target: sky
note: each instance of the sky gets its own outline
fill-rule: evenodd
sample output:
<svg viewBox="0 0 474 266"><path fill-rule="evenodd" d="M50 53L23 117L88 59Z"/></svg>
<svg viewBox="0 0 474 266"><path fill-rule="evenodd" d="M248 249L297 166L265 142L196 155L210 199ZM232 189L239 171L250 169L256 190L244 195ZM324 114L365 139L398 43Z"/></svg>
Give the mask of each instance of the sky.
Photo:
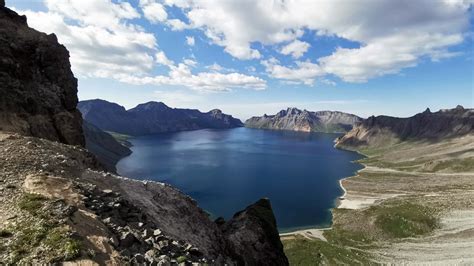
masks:
<svg viewBox="0 0 474 266"><path fill-rule="evenodd" d="M337 110L356 114L363 117L374 115L410 116L429 108L433 111L458 105L472 108L474 104L474 67L473 63L474 37L473 0L209 0L6 0L7 7L27 16L29 26L43 32L56 34L59 41L69 50L72 69L79 82L78 95L80 100L101 98L131 108L140 103L151 101L161 101L171 107L194 108L206 111L216 108L244 120L252 116L275 113L288 107L312 110Z"/></svg>

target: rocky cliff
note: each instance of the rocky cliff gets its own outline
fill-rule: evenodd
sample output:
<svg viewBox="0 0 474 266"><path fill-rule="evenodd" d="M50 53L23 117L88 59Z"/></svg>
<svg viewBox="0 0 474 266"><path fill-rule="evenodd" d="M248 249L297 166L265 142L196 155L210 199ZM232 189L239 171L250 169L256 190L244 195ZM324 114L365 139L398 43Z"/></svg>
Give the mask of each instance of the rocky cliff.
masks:
<svg viewBox="0 0 474 266"><path fill-rule="evenodd" d="M275 115L265 115L261 117L252 117L245 122L245 126L251 128L285 130L289 130L309 132L318 132L335 133L346 132L352 129L353 125L361 120L360 117L350 114L334 111L324 111L312 112L305 110L300 110L296 108L289 108L286 110L282 110Z"/></svg>
<svg viewBox="0 0 474 266"><path fill-rule="evenodd" d="M171 108L160 102L150 102L139 105L129 110L117 104L101 100L89 100L87 101L81 101L78 106L85 120L104 130L116 132L131 135L144 135L169 132L173 132L209 128L231 128L243 126L241 121L216 109L206 113L191 109L185 109Z"/></svg>
<svg viewBox="0 0 474 266"><path fill-rule="evenodd" d="M81 126L81 116L76 107L78 101L77 94L77 81L70 69L69 54L65 47L59 44L54 34L48 35L28 27L26 17L18 15L14 12L4 7L4 3L1 3L0 10L0 119L1 129L5 131L20 132L24 134L81 146L85 144Z"/></svg>
<svg viewBox="0 0 474 266"><path fill-rule="evenodd" d="M353 129L343 136L338 139L336 144L338 147L351 148L367 146L372 147L379 147L397 143L402 141L417 140L429 140L433 141L466 135L474 132L474 109L466 109L461 106L455 108L442 110L433 113L428 108L423 112L407 118L401 118L385 116L370 117L356 125Z"/></svg>
<svg viewBox="0 0 474 266"><path fill-rule="evenodd" d="M76 82L69 68L67 49L58 44L54 36L45 35L28 28L25 18L4 7L4 3L0 1L0 48L2 55L0 73L2 80L0 113L2 117L0 135L0 243L0 264L55 264L69 260L82 265L108 264L115 265L133 264L168 265L182 263L186 265L287 265L288 261L284 255L270 203L266 200L262 200L235 215L230 221L211 221L206 213L194 200L172 187L163 183L133 180L105 172L94 156L81 146L68 144L84 144L81 118L76 108ZM101 146L112 146L116 144L104 143L104 133L91 125L85 124L88 139L101 142ZM166 108L155 104L141 106L145 109ZM208 116L223 117L217 110ZM19 53L18 46L25 50Z"/></svg>

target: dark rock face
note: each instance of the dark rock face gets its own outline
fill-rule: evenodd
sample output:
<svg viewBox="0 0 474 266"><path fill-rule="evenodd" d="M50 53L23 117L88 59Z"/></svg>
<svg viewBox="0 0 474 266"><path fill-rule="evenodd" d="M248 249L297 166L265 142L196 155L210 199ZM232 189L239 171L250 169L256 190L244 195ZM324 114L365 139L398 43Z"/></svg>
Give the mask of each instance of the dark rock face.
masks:
<svg viewBox="0 0 474 266"><path fill-rule="evenodd" d="M275 219L269 199L262 199L240 212L236 213L232 219L221 226L224 234L228 239L232 245L235 252L239 255L246 265L288 265L288 261L284 253L282 244L280 240Z"/></svg>
<svg viewBox="0 0 474 266"><path fill-rule="evenodd" d="M85 143L81 127L82 119L76 107L78 101L77 96L77 81L70 69L69 54L65 47L59 44L54 34L46 35L28 27L26 18L5 7L3 0L0 9L0 123L2 130L44 138L68 144L83 146Z"/></svg>
<svg viewBox="0 0 474 266"><path fill-rule="evenodd" d="M337 140L337 146L346 148L364 146L381 146L407 140L435 140L445 138L456 137L474 133L474 109L466 109L461 106L455 108L442 110L432 113L428 108L423 112L408 118L401 118L385 116L370 117L357 125L349 132Z"/></svg>
<svg viewBox="0 0 474 266"><path fill-rule="evenodd" d="M296 108L289 108L286 110L282 110L275 115L258 117L252 117L245 122L245 126L251 128L287 130L310 132L320 132L333 133L346 132L352 129L353 125L362 120L360 117L350 114L334 111L324 111L312 112L305 110L300 110Z"/></svg>
<svg viewBox="0 0 474 266"><path fill-rule="evenodd" d="M129 110L117 104L101 100L80 101L78 106L85 120L104 130L111 131L131 135L145 135L159 133L172 132L210 128L231 128L243 126L241 121L229 115L224 114L219 110L213 110L207 113L203 113L197 110L171 108L160 102L150 102L139 105Z"/></svg>
<svg viewBox="0 0 474 266"><path fill-rule="evenodd" d="M120 159L127 156L131 154L131 150L127 147L123 145L113 138L113 136L108 133L103 131L95 126L91 124L86 121L83 121L83 130L86 142L86 148L97 157L100 162L106 167L106 169L112 172L116 172L115 166Z"/></svg>

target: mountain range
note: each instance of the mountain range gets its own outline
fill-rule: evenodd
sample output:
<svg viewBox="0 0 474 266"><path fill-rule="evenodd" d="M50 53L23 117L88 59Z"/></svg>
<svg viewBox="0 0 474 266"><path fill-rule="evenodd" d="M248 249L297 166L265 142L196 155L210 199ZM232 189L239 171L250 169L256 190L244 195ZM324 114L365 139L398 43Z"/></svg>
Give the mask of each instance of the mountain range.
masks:
<svg viewBox="0 0 474 266"><path fill-rule="evenodd" d="M432 112L428 109L411 117L406 118L402 118L386 116L372 116L356 124L352 130L337 140L337 147L351 148L364 146L371 147L375 147L384 146L397 143L402 141L421 140L433 141L466 135L474 132L474 109L466 109L459 105L455 108L451 109L443 109L436 112Z"/></svg>
<svg viewBox="0 0 474 266"><path fill-rule="evenodd" d="M286 110L282 110L274 115L266 115L259 117L252 117L245 122L245 126L251 128L282 130L289 130L309 132L316 132L337 133L346 132L352 129L352 126L363 119L355 115L336 111L323 111L313 112L305 110L301 110L296 108L289 108Z"/></svg>
<svg viewBox="0 0 474 266"><path fill-rule="evenodd" d="M187 109L171 108L161 102L149 102L138 105L132 109L126 110L123 106L103 100L96 99L78 102L78 107L84 119L102 130L115 132L135 136L171 132L202 129L207 128L219 129L241 127L243 125L241 121L216 109L203 113L198 110L192 109Z"/></svg>

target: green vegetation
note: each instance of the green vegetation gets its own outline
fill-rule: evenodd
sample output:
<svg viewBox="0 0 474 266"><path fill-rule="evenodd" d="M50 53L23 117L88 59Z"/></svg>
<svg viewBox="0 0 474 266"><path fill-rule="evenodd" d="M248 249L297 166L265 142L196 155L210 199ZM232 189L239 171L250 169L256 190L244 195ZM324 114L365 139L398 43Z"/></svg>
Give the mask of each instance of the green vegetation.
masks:
<svg viewBox="0 0 474 266"><path fill-rule="evenodd" d="M371 263L370 257L364 251L335 244L317 239L308 239L301 236L297 236L293 239L289 239L283 240L284 250L288 258L291 265L311 265L328 264L333 265L348 264L352 265L357 264L361 264L366 265Z"/></svg>
<svg viewBox="0 0 474 266"><path fill-rule="evenodd" d="M376 218L375 222L377 226L381 228L384 233L394 238L401 238L418 236L430 233L440 225L437 217L435 217L435 211L428 207L407 202L403 202L403 203L390 206L383 206L385 207L375 206L370 208L368 212L373 212Z"/></svg>
<svg viewBox="0 0 474 266"><path fill-rule="evenodd" d="M440 161L429 171L432 172L436 172L445 170L449 170L452 172L474 172L474 157L469 157L471 158L459 159L453 159Z"/></svg>
<svg viewBox="0 0 474 266"><path fill-rule="evenodd" d="M0 248L6 251L10 256L7 263L12 264L28 264L33 262L33 258L41 258L49 263L74 259L81 255L81 251L82 245L80 240L72 237L72 233L67 225L61 223L45 209L50 200L38 194L24 193L18 203L18 207L26 212L26 216L16 224L12 225L7 228L0 231L1 237L11 237L10 242L1 244Z"/></svg>
<svg viewBox="0 0 474 266"><path fill-rule="evenodd" d="M176 259L178 264L185 262L187 259L187 257L185 256L181 256Z"/></svg>
<svg viewBox="0 0 474 266"><path fill-rule="evenodd" d="M130 142L127 140L131 138L131 136L124 134L119 133L111 131L105 131L108 133L117 141L123 145L127 147L131 147L132 146Z"/></svg>
<svg viewBox="0 0 474 266"><path fill-rule="evenodd" d="M25 193L19 203L19 208L28 212L33 215L36 215L37 213L41 208L46 199L44 196L38 194L26 193Z"/></svg>

